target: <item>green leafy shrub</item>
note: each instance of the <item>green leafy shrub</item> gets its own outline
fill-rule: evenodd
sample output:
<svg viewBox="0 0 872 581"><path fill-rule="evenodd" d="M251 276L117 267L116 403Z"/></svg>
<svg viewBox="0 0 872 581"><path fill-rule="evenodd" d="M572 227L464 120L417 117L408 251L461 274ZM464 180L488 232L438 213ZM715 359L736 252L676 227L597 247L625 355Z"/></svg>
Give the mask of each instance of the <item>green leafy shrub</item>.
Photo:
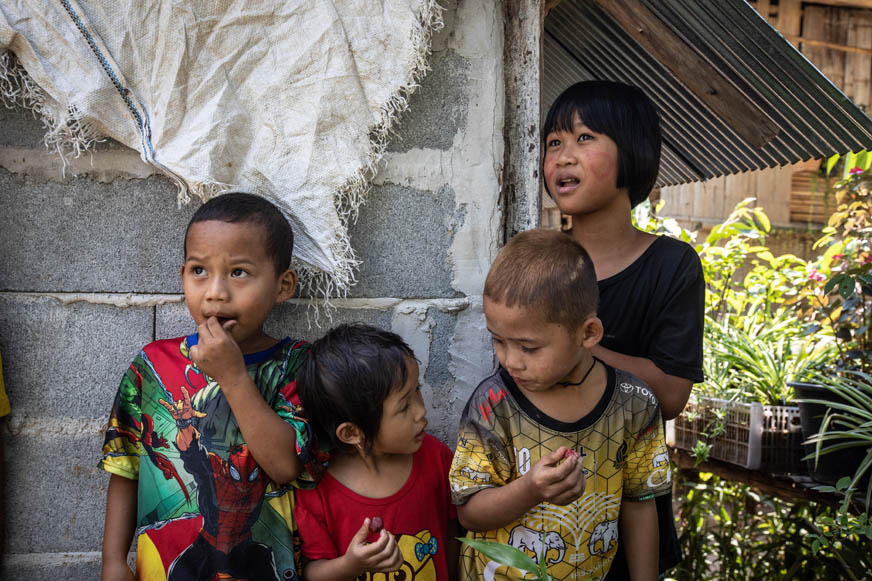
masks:
<svg viewBox="0 0 872 581"><path fill-rule="evenodd" d="M789 501L763 493L747 485L733 483L708 473L700 473L696 479L681 478L685 473L678 473L676 498L681 500L676 511L680 542L684 556L682 563L670 572L671 576L681 581L765 579L792 579L800 581L826 579L863 579L872 566L872 545L868 521L857 518L855 527L838 525L844 518L838 509L808 501Z"/></svg>
<svg viewBox="0 0 872 581"><path fill-rule="evenodd" d="M867 151L859 155L852 154L846 163L844 177L835 186L836 207L814 248L823 249L823 254L811 267L808 284L805 290L808 307L804 315L811 322L810 333L825 329L836 338L840 356L835 365L829 365L831 370L851 369L872 372L872 191L872 172L869 168L872 157ZM828 164L829 169L839 156L834 156Z"/></svg>

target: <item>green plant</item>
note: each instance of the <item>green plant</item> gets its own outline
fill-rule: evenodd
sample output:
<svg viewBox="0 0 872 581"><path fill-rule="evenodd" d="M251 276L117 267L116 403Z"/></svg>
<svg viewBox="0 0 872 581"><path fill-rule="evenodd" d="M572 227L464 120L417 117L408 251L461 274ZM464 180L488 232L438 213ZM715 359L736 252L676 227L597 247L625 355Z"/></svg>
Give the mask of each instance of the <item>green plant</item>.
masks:
<svg viewBox="0 0 872 581"><path fill-rule="evenodd" d="M538 564L526 553L512 546L495 541L480 540L464 537L458 539L496 562L509 567L532 573L537 576L530 578L534 581L552 581L547 571L545 555L541 555Z"/></svg>
<svg viewBox="0 0 872 581"><path fill-rule="evenodd" d="M748 485L734 483L709 473L678 471L676 477L678 507L676 511L680 544L685 559L670 573L680 581L695 581L749 579L792 579L803 581L826 579L863 579L872 564L872 544L859 529L853 533L832 527L830 523L840 518L837 510L828 506L808 501L788 501L762 492ZM815 543L818 533L831 533L829 544Z"/></svg>
<svg viewBox="0 0 872 581"><path fill-rule="evenodd" d="M704 429L700 431L700 439L698 439L691 450L691 454L694 458L697 466L708 460L712 449L714 440L725 432L725 411L718 409L711 409L712 417L706 425ZM694 421L692 414L688 414L688 421Z"/></svg>
<svg viewBox="0 0 872 581"><path fill-rule="evenodd" d="M776 257L765 244L771 225L768 217L762 208L752 206L754 198L748 198L740 202L724 222L714 227L704 241L695 247L702 262L706 285L706 312L714 320L730 323L751 315L757 320L766 318L780 309L790 307L800 299L800 289L805 282L806 262L793 255L787 254Z"/></svg>
<svg viewBox="0 0 872 581"><path fill-rule="evenodd" d="M810 308L806 314L811 322L810 333L827 328L836 339L840 355L835 369L856 369L872 371L872 239L872 169L872 154L864 152L847 156L844 162L843 178L835 184L836 207L814 248L823 248L823 253L815 264L810 267L806 292ZM827 168L831 171L840 156L835 156L828 161Z"/></svg>
<svg viewBox="0 0 872 581"><path fill-rule="evenodd" d="M835 396L836 400L807 400L807 403L820 404L828 407L819 431L807 441L814 446L813 459L818 462L820 455L846 449L859 447L866 450L866 455L851 477L849 491L846 496L849 501L867 473L872 473L872 375L859 371L846 370L838 374L816 374L810 377L813 382L823 387ZM872 477L865 490L865 501L867 508L872 498Z"/></svg>
<svg viewBox="0 0 872 581"><path fill-rule="evenodd" d="M665 200L659 200L653 207L647 198L633 209L632 218L634 225L638 228L648 233L660 235L667 235L681 240L692 245L696 237L696 233L687 230L681 227L675 219L664 216L660 213L665 205Z"/></svg>
<svg viewBox="0 0 872 581"><path fill-rule="evenodd" d="M818 527L809 535L812 540L812 551L816 554L822 550L830 549L834 551L841 551L844 538L863 540L862 539L872 540L872 519L867 511L860 513L852 513L851 508L851 502L854 491L853 487L854 483L851 478L846 476L840 479L835 486L824 485L816 487L817 490L841 495L843 499L836 514L831 516L827 515L818 519Z"/></svg>
<svg viewBox="0 0 872 581"><path fill-rule="evenodd" d="M774 313L761 316L757 311L762 302L758 302L749 309L743 317L733 317L719 321L706 316L705 339L706 360L716 369L707 376L705 389L727 399L756 400L762 404L784 405L793 398L793 391L788 382L831 360L837 351L834 344L821 336L803 335L803 327L794 314L781 307Z"/></svg>

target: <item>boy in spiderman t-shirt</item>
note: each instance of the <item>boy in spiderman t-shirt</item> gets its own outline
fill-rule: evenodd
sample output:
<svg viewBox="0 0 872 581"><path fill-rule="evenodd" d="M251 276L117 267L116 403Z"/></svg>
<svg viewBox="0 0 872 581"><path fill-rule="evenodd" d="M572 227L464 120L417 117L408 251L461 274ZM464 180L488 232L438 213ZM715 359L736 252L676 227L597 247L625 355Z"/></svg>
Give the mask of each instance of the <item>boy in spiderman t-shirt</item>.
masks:
<svg viewBox="0 0 872 581"><path fill-rule="evenodd" d="M103 548L103 579L134 579L125 559L135 531L137 540L137 579L208 580L229 578L259 580L298 579L294 556L293 497L289 483L298 479L312 449L308 424L301 418L295 379L309 345L300 341L274 339L264 332L263 324L273 307L293 295L298 277L290 267L293 239L291 227L278 209L264 198L247 194L226 194L212 199L195 212L186 232L182 285L188 309L199 331L186 337L155 341L143 347L124 375L108 422L101 464L110 474Z"/></svg>

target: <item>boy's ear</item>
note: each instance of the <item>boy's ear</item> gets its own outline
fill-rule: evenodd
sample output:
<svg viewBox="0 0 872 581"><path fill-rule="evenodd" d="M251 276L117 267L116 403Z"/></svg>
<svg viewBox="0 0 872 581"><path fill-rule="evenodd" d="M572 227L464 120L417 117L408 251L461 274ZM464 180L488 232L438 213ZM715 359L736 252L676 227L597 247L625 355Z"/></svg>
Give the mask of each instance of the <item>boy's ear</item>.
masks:
<svg viewBox="0 0 872 581"><path fill-rule="evenodd" d="M279 275L279 291L276 297L276 304L280 303L292 297L296 289L298 281L298 276L295 270L290 268Z"/></svg>
<svg viewBox="0 0 872 581"><path fill-rule="evenodd" d="M581 345L587 349L591 349L600 343L604 332L601 320L595 316L590 316L580 326L578 330L578 336L581 340Z"/></svg>
<svg viewBox="0 0 872 581"><path fill-rule="evenodd" d="M358 426L350 422L344 422L336 427L336 435L339 441L345 444L355 447L360 446L365 442L361 431Z"/></svg>

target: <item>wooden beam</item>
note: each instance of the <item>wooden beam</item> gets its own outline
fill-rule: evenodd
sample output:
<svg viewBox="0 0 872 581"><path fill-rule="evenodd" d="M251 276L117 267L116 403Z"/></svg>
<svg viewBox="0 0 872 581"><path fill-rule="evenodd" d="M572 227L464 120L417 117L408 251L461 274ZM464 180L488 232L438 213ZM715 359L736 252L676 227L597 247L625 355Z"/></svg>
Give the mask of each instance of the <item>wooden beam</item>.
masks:
<svg viewBox="0 0 872 581"><path fill-rule="evenodd" d="M822 47L844 52L866 55L872 55L872 49L854 46L845 45L831 42L811 39L803 36L783 34L788 39L795 43L802 43L809 46L813 46Z"/></svg>
<svg viewBox="0 0 872 581"><path fill-rule="evenodd" d="M776 23L776 28L784 35L799 35L801 32L802 10L802 4L800 0L780 0L778 7ZM793 45L798 49L799 47L798 42Z"/></svg>
<svg viewBox="0 0 872 581"><path fill-rule="evenodd" d="M865 54L847 53L845 61L845 84L842 88L847 96L864 110L869 112L872 102L872 56ZM847 38L847 45L872 49L872 10L862 12L855 12L850 21Z"/></svg>
<svg viewBox="0 0 872 581"><path fill-rule="evenodd" d="M544 15L547 16L549 12L553 9L559 4L561 0L545 0L544 5Z"/></svg>
<svg viewBox="0 0 872 581"><path fill-rule="evenodd" d="M760 15L766 20L771 23L770 18L770 13L771 7L770 0L757 0L755 8Z"/></svg>
<svg viewBox="0 0 872 581"><path fill-rule="evenodd" d="M503 228L506 241L518 232L537 227L540 220L540 178L539 174L540 146L539 128L540 122L542 63L542 40L544 20L544 4L539 0L503 0L504 34L505 131L504 164L501 197L504 220Z"/></svg>
<svg viewBox="0 0 872 581"><path fill-rule="evenodd" d="M808 4L816 4L840 7L866 9L872 9L872 0L809 0Z"/></svg>
<svg viewBox="0 0 872 581"><path fill-rule="evenodd" d="M771 141L778 133L778 127L766 114L737 89L715 68L701 57L654 14L639 0L596 0L597 4L645 49L671 71L673 75L753 147L762 147Z"/></svg>
<svg viewBox="0 0 872 581"><path fill-rule="evenodd" d="M835 507L841 502L841 497L831 493L825 493L800 485L797 481L786 476L770 475L759 471L749 470L736 465L712 459L697 465L696 460L689 451L670 447L670 458L677 463L681 470L709 472L728 480L749 485L769 494L788 499L811 501Z"/></svg>

